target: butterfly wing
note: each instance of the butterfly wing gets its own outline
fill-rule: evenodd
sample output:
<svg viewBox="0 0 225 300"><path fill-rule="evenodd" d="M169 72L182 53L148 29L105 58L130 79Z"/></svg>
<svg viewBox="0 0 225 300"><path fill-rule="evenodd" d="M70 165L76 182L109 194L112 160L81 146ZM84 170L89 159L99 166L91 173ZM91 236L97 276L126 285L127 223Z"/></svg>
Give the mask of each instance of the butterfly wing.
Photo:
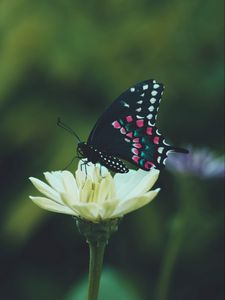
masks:
<svg viewBox="0 0 225 300"><path fill-rule="evenodd" d="M163 85L153 80L146 80L135 85L127 90L119 96L103 114L97 122L92 131L88 139L87 144L92 146L104 152L114 156L128 161L145 170L153 168L161 169L164 166L168 151L171 151L176 149L166 144L164 139L155 126L159 105L163 91Z"/></svg>

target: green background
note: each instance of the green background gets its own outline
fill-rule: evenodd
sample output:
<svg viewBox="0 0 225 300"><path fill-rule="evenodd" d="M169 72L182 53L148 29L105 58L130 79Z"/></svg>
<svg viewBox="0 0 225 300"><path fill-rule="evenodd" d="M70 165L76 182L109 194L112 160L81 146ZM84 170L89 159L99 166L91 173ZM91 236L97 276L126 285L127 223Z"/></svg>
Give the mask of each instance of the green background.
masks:
<svg viewBox="0 0 225 300"><path fill-rule="evenodd" d="M29 200L28 195L38 194L28 180L29 176L43 178L42 171L63 169L73 157L76 149L74 138L56 126L56 120L59 116L76 131L82 140L86 140L93 124L107 106L124 90L135 83L150 78L164 83L166 88L158 120L158 128L177 146L191 144L195 147L211 149L217 155L223 154L223 82L224 78L223 51L223 1L173 0L169 1L77 0L0 0L0 171L1 195L0 224L0 300L7 300L80 300L85 299L85 286L88 264L88 248L82 237L78 234L73 219L67 216L42 211ZM175 175L165 169L157 183L162 189L158 197L148 206L125 217L118 232L112 238L106 252L100 300L196 300L223 300L223 184L221 179L201 179L196 176ZM68 169L75 170L76 162Z"/></svg>

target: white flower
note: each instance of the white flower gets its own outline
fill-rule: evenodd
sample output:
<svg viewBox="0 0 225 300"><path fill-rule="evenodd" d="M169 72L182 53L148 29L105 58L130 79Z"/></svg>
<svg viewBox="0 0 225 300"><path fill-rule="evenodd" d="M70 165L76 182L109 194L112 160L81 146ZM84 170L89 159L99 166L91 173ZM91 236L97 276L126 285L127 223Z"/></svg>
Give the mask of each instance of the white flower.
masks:
<svg viewBox="0 0 225 300"><path fill-rule="evenodd" d="M36 197L30 196L33 202L42 208L50 211L72 215L94 222L99 222L111 219L118 218L147 204L157 195L160 189L150 190L156 181L159 175L159 171L154 169L147 172L140 169L138 171L132 170L125 174L116 174L113 178L106 168L95 165L90 163L81 169L81 161L74 176L70 171L61 171L49 172L43 173L48 184L36 178L30 177L31 181L34 185L45 197Z"/></svg>

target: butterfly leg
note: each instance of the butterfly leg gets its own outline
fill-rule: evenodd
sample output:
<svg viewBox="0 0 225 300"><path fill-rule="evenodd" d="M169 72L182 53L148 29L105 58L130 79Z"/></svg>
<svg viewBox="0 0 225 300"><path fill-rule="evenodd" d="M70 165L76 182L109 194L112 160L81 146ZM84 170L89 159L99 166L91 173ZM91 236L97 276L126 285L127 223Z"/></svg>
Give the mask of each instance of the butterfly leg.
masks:
<svg viewBox="0 0 225 300"><path fill-rule="evenodd" d="M80 167L81 171L83 171L83 166L87 165L86 164L86 163L82 161L82 164L81 162Z"/></svg>
<svg viewBox="0 0 225 300"><path fill-rule="evenodd" d="M88 161L86 161L82 160L82 162L80 166L82 172L83 170L83 166L85 171L86 177L87 180L87 166L88 164L89 166Z"/></svg>

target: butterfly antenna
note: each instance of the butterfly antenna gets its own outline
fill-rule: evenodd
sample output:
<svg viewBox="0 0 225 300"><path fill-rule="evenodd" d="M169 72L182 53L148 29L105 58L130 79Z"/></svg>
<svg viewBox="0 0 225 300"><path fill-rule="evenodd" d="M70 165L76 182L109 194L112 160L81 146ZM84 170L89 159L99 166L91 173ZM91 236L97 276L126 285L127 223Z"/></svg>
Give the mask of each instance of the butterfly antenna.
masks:
<svg viewBox="0 0 225 300"><path fill-rule="evenodd" d="M69 126L62 122L60 118L58 118L57 121L57 125L70 133L76 137L79 142L81 142L81 141L79 137L74 131L75 130L72 130Z"/></svg>
<svg viewBox="0 0 225 300"><path fill-rule="evenodd" d="M63 171L67 169L74 161L77 157L76 155L74 158L73 156L73 159L65 166L67 167L64 167Z"/></svg>

